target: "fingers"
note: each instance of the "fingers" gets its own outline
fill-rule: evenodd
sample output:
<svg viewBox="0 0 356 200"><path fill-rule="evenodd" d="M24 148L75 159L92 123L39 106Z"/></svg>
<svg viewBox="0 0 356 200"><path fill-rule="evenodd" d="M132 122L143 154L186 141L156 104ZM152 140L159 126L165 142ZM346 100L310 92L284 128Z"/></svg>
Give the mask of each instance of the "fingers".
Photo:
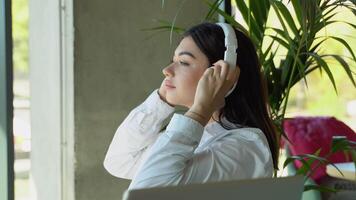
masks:
<svg viewBox="0 0 356 200"><path fill-rule="evenodd" d="M210 67L206 69L203 75L204 76L209 77L213 76L214 72L214 69Z"/></svg>
<svg viewBox="0 0 356 200"><path fill-rule="evenodd" d="M206 71L207 75L208 75L211 77L215 77L225 81L225 80L231 82L231 81L235 82L236 79L238 79L240 73L240 69L237 65L234 69L231 69L227 63L223 60L219 60L213 64L213 67L209 67Z"/></svg>
<svg viewBox="0 0 356 200"><path fill-rule="evenodd" d="M222 76L220 75L222 70L220 65L216 65L213 67L214 71L213 69L214 73L213 76L218 77Z"/></svg>
<svg viewBox="0 0 356 200"><path fill-rule="evenodd" d="M231 69L227 63L223 60L220 60L213 64L215 66L221 66L221 73L220 71L221 78L222 80L231 83L229 84L234 84L239 79L240 73L240 68L237 64L236 67L233 69Z"/></svg>
<svg viewBox="0 0 356 200"><path fill-rule="evenodd" d="M227 63L225 63L225 64L222 68L221 74L221 78L225 80L229 71L229 68Z"/></svg>
<svg viewBox="0 0 356 200"><path fill-rule="evenodd" d="M217 76L224 80L225 80L227 75L229 71L229 67L227 63L225 61L221 60L218 61L213 64L214 67L214 71L216 67L217 71L215 74Z"/></svg>

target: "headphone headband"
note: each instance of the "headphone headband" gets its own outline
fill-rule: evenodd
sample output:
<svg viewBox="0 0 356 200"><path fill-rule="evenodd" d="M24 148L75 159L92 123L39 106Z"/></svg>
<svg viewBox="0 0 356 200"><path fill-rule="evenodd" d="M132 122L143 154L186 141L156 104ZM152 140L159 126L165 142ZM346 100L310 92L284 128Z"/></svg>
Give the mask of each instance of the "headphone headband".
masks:
<svg viewBox="0 0 356 200"><path fill-rule="evenodd" d="M225 49L224 59L229 65L230 69L234 69L236 66L236 51L238 47L238 45L236 35L234 30L230 24L224 23L215 23L218 25L223 29L225 37L225 43L226 51Z"/></svg>
<svg viewBox="0 0 356 200"><path fill-rule="evenodd" d="M225 45L226 49L224 53L224 60L228 63L229 67L230 70L234 70L236 67L237 54L236 51L238 47L238 44L235 32L231 25L226 23L215 23L218 25L223 29L225 37ZM225 96L226 97L231 94L231 93L235 88L237 84L237 82L236 81L234 85L232 88Z"/></svg>

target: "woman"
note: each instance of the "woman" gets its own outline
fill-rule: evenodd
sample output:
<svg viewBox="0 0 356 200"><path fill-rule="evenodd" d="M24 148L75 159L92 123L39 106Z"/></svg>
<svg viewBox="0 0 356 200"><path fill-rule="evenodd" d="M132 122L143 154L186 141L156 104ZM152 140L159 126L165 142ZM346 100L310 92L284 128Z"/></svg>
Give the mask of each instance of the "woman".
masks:
<svg viewBox="0 0 356 200"><path fill-rule="evenodd" d="M159 89L155 89L143 103L134 109L129 114L118 128L110 145L104 162L104 166L108 172L117 177L128 179L133 179L128 189L133 189L183 184L267 177L272 177L274 171L277 167L278 151L275 131L268 113L265 84L262 77L256 51L250 39L241 32L235 30L238 43L236 69L230 71L227 63L223 61L225 48L224 41L224 32L220 26L210 23L202 23L191 28L186 32L175 51L172 62L162 72L166 76ZM183 115L174 113L174 107L178 105L186 107L188 111ZM160 131L165 120L174 114L165 130ZM225 98L226 93L230 90L237 80L237 85L231 94Z"/></svg>

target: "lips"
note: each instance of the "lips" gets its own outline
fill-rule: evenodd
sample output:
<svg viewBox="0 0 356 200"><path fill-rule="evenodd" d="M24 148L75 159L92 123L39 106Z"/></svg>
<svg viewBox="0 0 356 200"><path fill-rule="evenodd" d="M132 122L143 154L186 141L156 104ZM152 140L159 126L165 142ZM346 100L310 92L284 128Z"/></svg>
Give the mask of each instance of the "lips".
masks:
<svg viewBox="0 0 356 200"><path fill-rule="evenodd" d="M165 82L165 86L172 88L176 88L175 87L171 82L166 80Z"/></svg>

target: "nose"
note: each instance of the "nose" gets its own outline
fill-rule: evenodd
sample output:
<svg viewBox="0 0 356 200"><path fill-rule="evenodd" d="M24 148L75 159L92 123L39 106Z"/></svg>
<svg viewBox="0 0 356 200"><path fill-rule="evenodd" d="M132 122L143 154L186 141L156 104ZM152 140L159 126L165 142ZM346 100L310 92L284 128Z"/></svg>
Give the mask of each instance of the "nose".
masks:
<svg viewBox="0 0 356 200"><path fill-rule="evenodd" d="M174 72L173 67L174 63L172 63L170 64L163 69L162 72L166 77L171 76L175 75L174 74Z"/></svg>

